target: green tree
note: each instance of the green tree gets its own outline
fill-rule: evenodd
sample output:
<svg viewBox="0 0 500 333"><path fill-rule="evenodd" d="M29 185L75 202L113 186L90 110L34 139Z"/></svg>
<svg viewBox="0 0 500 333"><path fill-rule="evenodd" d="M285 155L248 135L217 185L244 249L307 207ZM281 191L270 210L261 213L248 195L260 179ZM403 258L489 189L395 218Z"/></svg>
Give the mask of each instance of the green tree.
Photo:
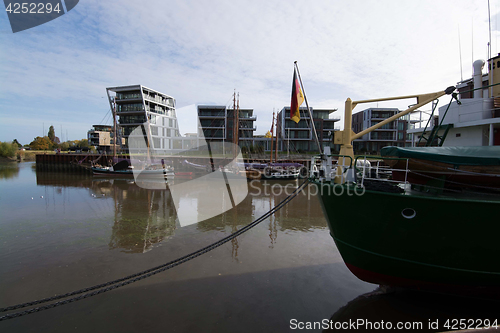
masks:
<svg viewBox="0 0 500 333"><path fill-rule="evenodd" d="M80 140L76 140L75 143L76 141L76 146L80 147L81 148L89 148L89 143L87 139L84 139Z"/></svg>
<svg viewBox="0 0 500 333"><path fill-rule="evenodd" d="M64 142L60 144L60 149L63 151L67 151L72 144L68 141Z"/></svg>
<svg viewBox="0 0 500 333"><path fill-rule="evenodd" d="M3 157L14 157L18 149L18 147L15 143L1 142L0 143L0 156Z"/></svg>
<svg viewBox="0 0 500 333"><path fill-rule="evenodd" d="M17 145L19 149L23 147L22 146L17 140L18 139L14 139L12 143Z"/></svg>
<svg viewBox="0 0 500 333"><path fill-rule="evenodd" d="M52 149L53 145L52 141L47 136L43 137L39 137L39 136L35 138L34 139L30 144L31 149L36 150L48 150Z"/></svg>
<svg viewBox="0 0 500 333"><path fill-rule="evenodd" d="M54 127L52 125L49 127L48 136L48 137L50 141L55 143L55 137L56 139Z"/></svg>

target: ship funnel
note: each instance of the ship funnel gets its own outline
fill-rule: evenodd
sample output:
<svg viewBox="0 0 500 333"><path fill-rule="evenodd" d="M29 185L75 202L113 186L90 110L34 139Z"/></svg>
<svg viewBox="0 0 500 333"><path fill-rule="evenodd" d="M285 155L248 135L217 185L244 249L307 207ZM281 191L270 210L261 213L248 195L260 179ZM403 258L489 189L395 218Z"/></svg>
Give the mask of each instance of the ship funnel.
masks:
<svg viewBox="0 0 500 333"><path fill-rule="evenodd" d="M481 88L482 86L482 70L485 64L485 60L476 60L473 64L473 76L474 92L473 97L476 98L483 98L483 92Z"/></svg>

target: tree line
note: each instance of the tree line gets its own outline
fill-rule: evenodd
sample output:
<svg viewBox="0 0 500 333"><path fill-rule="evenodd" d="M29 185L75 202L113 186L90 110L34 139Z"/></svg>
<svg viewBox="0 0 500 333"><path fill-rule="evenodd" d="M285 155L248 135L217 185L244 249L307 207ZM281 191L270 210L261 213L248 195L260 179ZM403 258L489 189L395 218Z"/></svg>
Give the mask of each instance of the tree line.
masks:
<svg viewBox="0 0 500 333"><path fill-rule="evenodd" d="M53 126L49 126L49 130L47 135L42 137L38 136L33 139L33 141L28 144L23 145L19 143L17 139L15 139L11 142L0 142L0 157L14 157L17 151L22 148L34 150L53 150L57 149L64 151L79 149L91 149L94 147L90 147L87 139L75 140L69 140L64 142L60 142L60 139L55 135L55 131Z"/></svg>

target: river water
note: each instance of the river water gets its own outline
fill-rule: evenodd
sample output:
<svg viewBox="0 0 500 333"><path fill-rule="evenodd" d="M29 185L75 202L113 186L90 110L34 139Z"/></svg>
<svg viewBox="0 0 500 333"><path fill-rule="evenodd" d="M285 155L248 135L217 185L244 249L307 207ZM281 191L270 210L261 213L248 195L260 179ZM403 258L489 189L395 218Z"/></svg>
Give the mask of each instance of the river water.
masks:
<svg viewBox="0 0 500 333"><path fill-rule="evenodd" d="M431 324L439 320L439 330L447 330L443 325L450 319L480 320L500 315L494 310L497 304L485 301L399 291L367 296L378 287L359 280L348 271L330 236L318 199L310 188L306 190L280 210L244 234L214 250L186 263L132 284L89 298L29 315L0 322L0 332L158 332L286 332L311 327L320 332L328 326L335 328L335 323L347 323L362 319L358 331L369 328L367 323L421 323L409 331L436 331ZM97 178L88 175L40 172L36 171L33 163L0 164L0 308L60 294L110 281L166 263L219 240L255 220L287 196L281 187L295 188L300 181L271 182L255 181L248 186L249 194L238 206L222 214L182 228L176 216L176 210L168 190L150 190L137 186L133 180ZM200 208L192 203L193 212Z"/></svg>

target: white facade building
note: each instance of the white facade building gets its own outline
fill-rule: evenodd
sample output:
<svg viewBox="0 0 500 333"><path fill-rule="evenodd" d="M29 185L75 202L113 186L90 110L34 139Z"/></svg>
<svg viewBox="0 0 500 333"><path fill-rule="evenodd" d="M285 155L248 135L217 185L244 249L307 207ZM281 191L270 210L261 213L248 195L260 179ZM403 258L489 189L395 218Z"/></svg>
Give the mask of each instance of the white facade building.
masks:
<svg viewBox="0 0 500 333"><path fill-rule="evenodd" d="M117 120L117 136L124 138L124 145L121 150L128 153L135 148L129 148L129 140L133 132L138 126L142 126L142 135L151 152L156 155L166 155L191 149L199 146L199 137L181 137L178 125L175 107L175 99L172 97L141 85L133 85L129 86L125 86L106 88L110 105Z"/></svg>

